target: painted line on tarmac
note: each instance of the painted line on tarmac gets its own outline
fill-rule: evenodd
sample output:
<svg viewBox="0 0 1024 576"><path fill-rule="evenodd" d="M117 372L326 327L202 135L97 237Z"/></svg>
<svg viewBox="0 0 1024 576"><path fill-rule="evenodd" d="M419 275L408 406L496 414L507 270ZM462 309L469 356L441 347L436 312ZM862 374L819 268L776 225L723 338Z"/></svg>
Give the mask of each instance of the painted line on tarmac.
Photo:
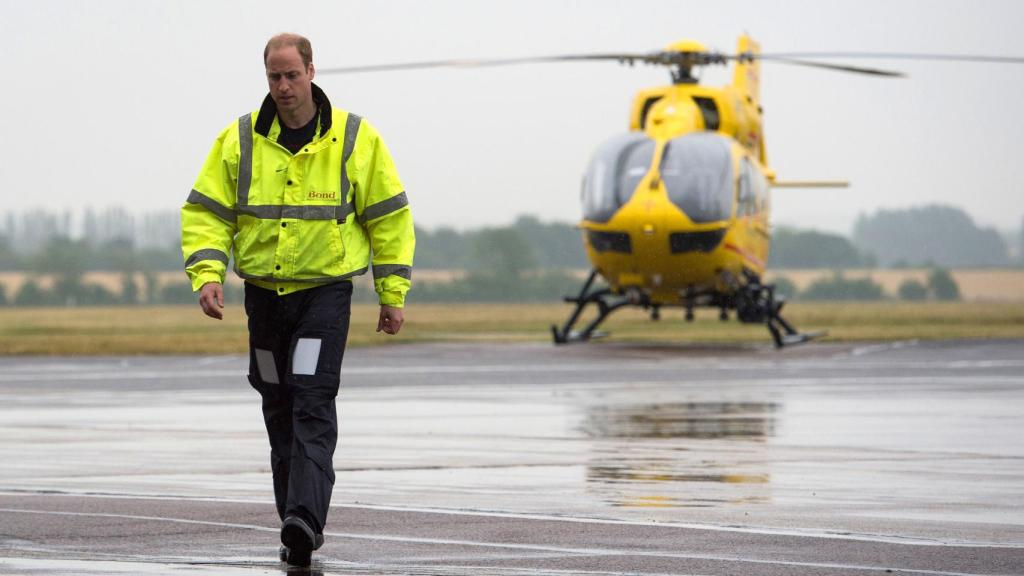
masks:
<svg viewBox="0 0 1024 576"><path fill-rule="evenodd" d="M769 560L710 554L691 554L663 551L642 551L606 548L585 548L475 541L470 540L444 539L341 532L324 532L325 536L348 539L416 544L458 546L478 548L554 553L569 556L588 556L666 558L684 560L700 560L733 563L878 572L887 569L902 573L941 576L979 576L975 573L970 573L834 563ZM142 515L94 513L7 508L0 508L0 512L77 517L112 518L222 527L273 533L279 532L278 528L244 524Z"/></svg>
<svg viewBox="0 0 1024 576"><path fill-rule="evenodd" d="M138 515L107 513L79 512L8 508L0 508L0 512L79 517L115 518L122 519L138 520L159 521L186 524L226 527L258 531L279 532L281 528L264 527L255 525L209 521L142 515Z"/></svg>
<svg viewBox="0 0 1024 576"><path fill-rule="evenodd" d="M858 357L894 350L899 350L905 348L918 346L921 342L915 338L914 340L902 341L869 345L859 346L848 352L849 356ZM841 358L843 355L837 355L832 358Z"/></svg>
<svg viewBox="0 0 1024 576"><path fill-rule="evenodd" d="M457 510L379 505L351 504L332 504L331 508L344 508L446 515L545 521L599 525L626 526L652 528L667 528L773 536L786 536L838 540L930 547L955 546L1016 549L1024 547L1012 544L960 542L950 542L928 539L890 535L787 529L782 529L672 522L653 522L522 513L472 510Z"/></svg>
<svg viewBox="0 0 1024 576"><path fill-rule="evenodd" d="M78 576L95 575L109 576L113 574L176 576L186 571L190 574L215 574L219 576L225 573L253 575L252 568L263 569L260 574L285 573L277 562L235 562L228 560L221 562L193 562L173 560L157 564L154 559L114 561L106 560L60 560L25 558L0 558L0 568L11 567L22 571L17 574L74 574ZM518 576L523 575L534 576L538 573L536 569L470 565L444 566L433 564L366 564L346 562L335 562L325 563L315 558L310 571L292 569L292 573L319 575L335 574L377 576L393 575L410 576L477 576L481 574ZM567 570L545 568L542 573L572 576L675 576L670 573Z"/></svg>
<svg viewBox="0 0 1024 576"><path fill-rule="evenodd" d="M941 540L894 535L774 528L731 525L727 526L710 524L629 520L466 509L452 509L365 504L331 503L330 508L444 515L545 521L581 524L657 528L666 528L772 536L784 536L916 546L937 547L962 547L1004 549L1024 549L1024 544L959 540ZM0 492L0 496L47 496L106 499L170 501L214 503L267 504L265 500L237 498L173 496L169 495L144 495L58 491L9 490Z"/></svg>

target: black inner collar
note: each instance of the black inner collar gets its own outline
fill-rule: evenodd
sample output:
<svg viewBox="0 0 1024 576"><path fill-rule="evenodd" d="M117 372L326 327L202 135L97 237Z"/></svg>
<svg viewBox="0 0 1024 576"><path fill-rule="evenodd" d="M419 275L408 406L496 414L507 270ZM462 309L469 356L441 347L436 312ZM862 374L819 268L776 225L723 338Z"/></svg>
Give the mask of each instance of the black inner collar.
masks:
<svg viewBox="0 0 1024 576"><path fill-rule="evenodd" d="M316 115L305 125L297 129L293 129L281 124L277 142L290 151L293 155L296 154L308 144L314 140L317 125L318 115Z"/></svg>
<svg viewBox="0 0 1024 576"><path fill-rule="evenodd" d="M317 108L317 114L320 120L320 136L325 135L332 125L332 115L330 102L323 90L314 83L311 87L312 96ZM255 127L255 132L265 137L268 135L274 119L277 115L277 108L272 96L268 93L261 106Z"/></svg>

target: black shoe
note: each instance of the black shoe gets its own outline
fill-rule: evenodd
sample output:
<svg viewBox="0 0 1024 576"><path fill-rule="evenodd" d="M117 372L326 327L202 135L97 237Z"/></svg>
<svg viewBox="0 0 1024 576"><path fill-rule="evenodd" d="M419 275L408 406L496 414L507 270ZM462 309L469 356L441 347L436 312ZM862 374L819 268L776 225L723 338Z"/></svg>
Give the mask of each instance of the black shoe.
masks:
<svg viewBox="0 0 1024 576"><path fill-rule="evenodd" d="M311 527L302 519L296 516L289 516L284 519L281 531L281 542L288 549L287 564L303 567L308 567L311 562L311 555L316 543L316 535Z"/></svg>
<svg viewBox="0 0 1024 576"><path fill-rule="evenodd" d="M289 548L283 545L279 549L279 559L283 562L288 562ZM315 534L315 541L313 550L319 550L322 546L324 542L324 538L323 534Z"/></svg>

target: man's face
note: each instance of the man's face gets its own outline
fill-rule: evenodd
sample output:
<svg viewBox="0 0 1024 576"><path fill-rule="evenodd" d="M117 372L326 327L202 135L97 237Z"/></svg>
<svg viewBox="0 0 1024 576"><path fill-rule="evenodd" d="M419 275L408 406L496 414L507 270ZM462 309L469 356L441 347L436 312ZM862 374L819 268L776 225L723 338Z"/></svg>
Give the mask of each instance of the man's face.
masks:
<svg viewBox="0 0 1024 576"><path fill-rule="evenodd" d="M303 65L302 59L297 50L294 46L286 46L269 52L265 64L270 93L279 110L286 113L295 111L307 104L312 105L311 85L314 75L314 68L311 62L308 67Z"/></svg>

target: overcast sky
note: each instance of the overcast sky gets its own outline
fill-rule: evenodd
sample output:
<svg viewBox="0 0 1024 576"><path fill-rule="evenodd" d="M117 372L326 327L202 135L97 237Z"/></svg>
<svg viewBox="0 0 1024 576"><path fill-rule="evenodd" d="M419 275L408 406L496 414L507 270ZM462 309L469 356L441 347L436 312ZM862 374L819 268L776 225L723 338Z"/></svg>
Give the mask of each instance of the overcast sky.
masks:
<svg viewBox="0 0 1024 576"><path fill-rule="evenodd" d="M1 1L0 37L6 45L0 130L5 172L2 210L122 205L138 212L178 208L185 198L215 135L233 118L258 107L266 91L261 58L266 38L283 30L310 36L319 67L458 57L501 57L584 52L653 50L685 37L728 52L744 30L761 42L763 51L846 50L976 53L1024 56L1024 2L1012 1L606 1L395 1L391 2ZM964 208L982 225L1017 230L1024 215L1024 164L1022 157L1024 66L886 62L874 64L906 71L910 79L890 80L767 64L761 69L769 163L782 179L849 179L853 186L845 190L776 190L773 221L847 233L859 213L938 202ZM546 220L578 221L580 177L596 145L626 128L634 91L667 82L665 71L603 63L578 63L495 69L423 71L316 78L336 106L358 112L378 126L396 159L419 225L467 228L511 222L518 214L534 214ZM706 71L704 83L721 84L730 77L727 70Z"/></svg>

